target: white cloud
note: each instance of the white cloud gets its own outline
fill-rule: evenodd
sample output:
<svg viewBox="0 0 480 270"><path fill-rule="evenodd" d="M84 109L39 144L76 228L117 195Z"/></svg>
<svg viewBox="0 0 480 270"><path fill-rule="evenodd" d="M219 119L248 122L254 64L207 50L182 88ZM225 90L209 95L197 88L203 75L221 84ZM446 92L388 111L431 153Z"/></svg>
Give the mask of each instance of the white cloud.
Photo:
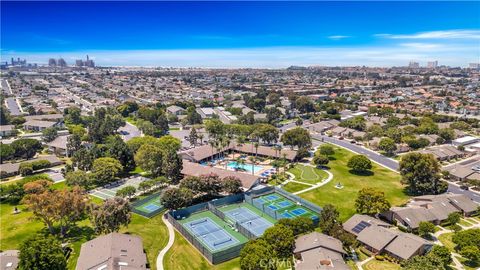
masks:
<svg viewBox="0 0 480 270"><path fill-rule="evenodd" d="M428 49L428 50L433 49L445 48L446 47L442 44L428 43L401 43L400 46L421 50Z"/></svg>
<svg viewBox="0 0 480 270"><path fill-rule="evenodd" d="M480 30L464 30L460 29L458 30L449 30L437 31L421 32L413 34L377 34L373 36L392 39L480 39Z"/></svg>
<svg viewBox="0 0 480 270"><path fill-rule="evenodd" d="M332 40L339 40L347 38L351 37L350 36L342 35L335 35L327 37Z"/></svg>

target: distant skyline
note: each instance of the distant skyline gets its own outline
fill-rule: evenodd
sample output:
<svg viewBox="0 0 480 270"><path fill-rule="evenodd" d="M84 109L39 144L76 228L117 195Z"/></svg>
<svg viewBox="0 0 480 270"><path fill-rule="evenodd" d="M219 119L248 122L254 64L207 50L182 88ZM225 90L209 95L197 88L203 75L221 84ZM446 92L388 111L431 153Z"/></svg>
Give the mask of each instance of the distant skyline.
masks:
<svg viewBox="0 0 480 270"><path fill-rule="evenodd" d="M293 65L330 65L403 66L414 60L425 66L427 61L439 61L439 65L466 66L472 62L480 62L480 5L479 1L467 2L17 2L1 1L1 59L8 62L11 57L25 58L30 62L46 64L49 58L63 57L69 64L73 64L75 59L84 59L87 54L99 65L106 66L219 67L281 68Z"/></svg>

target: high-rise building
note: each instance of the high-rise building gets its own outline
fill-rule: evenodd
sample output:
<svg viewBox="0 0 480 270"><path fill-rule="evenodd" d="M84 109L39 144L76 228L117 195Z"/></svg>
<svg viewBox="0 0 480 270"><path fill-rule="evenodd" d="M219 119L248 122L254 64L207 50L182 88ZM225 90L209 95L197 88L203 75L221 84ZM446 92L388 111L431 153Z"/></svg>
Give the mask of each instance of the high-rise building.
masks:
<svg viewBox="0 0 480 270"><path fill-rule="evenodd" d="M52 58L50 58L48 62L48 65L51 67L55 67L57 66L57 62L56 59Z"/></svg>
<svg viewBox="0 0 480 270"><path fill-rule="evenodd" d="M410 63L409 61L409 66L407 67L412 68L419 68L419 63L417 62L411 61Z"/></svg>
<svg viewBox="0 0 480 270"><path fill-rule="evenodd" d="M76 66L79 67L84 67L82 66L89 67L95 67L95 65L94 61L90 59L88 55L87 56L87 57L85 61L84 61L80 59L76 60Z"/></svg>
<svg viewBox="0 0 480 270"><path fill-rule="evenodd" d="M430 61L432 62L427 62L427 67L431 69L434 69L438 67L438 61Z"/></svg>
<svg viewBox="0 0 480 270"><path fill-rule="evenodd" d="M480 69L480 63L469 63L469 68L474 69Z"/></svg>
<svg viewBox="0 0 480 270"><path fill-rule="evenodd" d="M67 67L67 63L66 62L63 58L59 58L57 61L57 65L60 67Z"/></svg>

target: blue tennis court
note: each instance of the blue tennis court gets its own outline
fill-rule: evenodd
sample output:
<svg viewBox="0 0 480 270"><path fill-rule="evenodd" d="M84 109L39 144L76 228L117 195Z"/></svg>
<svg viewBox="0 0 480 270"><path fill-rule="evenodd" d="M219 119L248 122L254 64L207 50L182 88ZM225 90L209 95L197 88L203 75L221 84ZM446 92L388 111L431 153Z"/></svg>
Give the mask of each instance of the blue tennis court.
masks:
<svg viewBox="0 0 480 270"><path fill-rule="evenodd" d="M280 217L283 218L293 218L294 216L288 212L283 212L285 213L280 214Z"/></svg>
<svg viewBox="0 0 480 270"><path fill-rule="evenodd" d="M301 208L296 208L296 209L289 211L296 216L299 216L307 213L307 211L305 209Z"/></svg>
<svg viewBox="0 0 480 270"><path fill-rule="evenodd" d="M226 231L220 226L209 218L208 217L195 220L184 224L184 227L191 232L212 251L223 249L234 245L238 243L237 239Z"/></svg>
<svg viewBox="0 0 480 270"><path fill-rule="evenodd" d="M263 198L269 201L274 201L280 199L280 197L278 195L274 194L266 196Z"/></svg>
<svg viewBox="0 0 480 270"><path fill-rule="evenodd" d="M161 206L154 204L148 204L150 205L142 206L146 209L152 212L157 210L157 209L161 208Z"/></svg>
<svg viewBox="0 0 480 270"><path fill-rule="evenodd" d="M276 204L283 208L289 207L289 206L293 205L293 203L289 201L285 200L284 201L278 202Z"/></svg>
<svg viewBox="0 0 480 270"><path fill-rule="evenodd" d="M276 206L277 205L271 204L267 206L269 208L273 210L276 210L280 208Z"/></svg>
<svg viewBox="0 0 480 270"><path fill-rule="evenodd" d="M234 221L239 223L245 228L256 236L258 237L263 235L264 231L273 225L272 223L245 207L241 207L224 212L226 216Z"/></svg>

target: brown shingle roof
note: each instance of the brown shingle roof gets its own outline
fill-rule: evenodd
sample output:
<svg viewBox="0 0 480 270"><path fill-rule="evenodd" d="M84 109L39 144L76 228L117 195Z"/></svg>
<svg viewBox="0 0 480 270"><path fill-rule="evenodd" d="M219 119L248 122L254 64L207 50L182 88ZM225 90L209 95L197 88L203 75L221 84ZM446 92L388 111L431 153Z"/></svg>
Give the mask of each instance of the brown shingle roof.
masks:
<svg viewBox="0 0 480 270"><path fill-rule="evenodd" d="M218 175L222 179L229 176L233 176L239 178L242 183L243 188L247 190L254 186L259 178L260 177L252 174L235 171L232 171L219 168L201 165L197 163L191 162L183 159L183 168L181 173L186 176L199 176L209 174L214 174Z"/></svg>
<svg viewBox="0 0 480 270"><path fill-rule="evenodd" d="M109 233L111 234L100 236L82 244L79 258L77 262L76 269L77 270L101 269L102 265L107 267L105 269L113 270L128 269L147 269L147 260L146 255L143 251L143 245L142 240L139 236L117 233Z"/></svg>

